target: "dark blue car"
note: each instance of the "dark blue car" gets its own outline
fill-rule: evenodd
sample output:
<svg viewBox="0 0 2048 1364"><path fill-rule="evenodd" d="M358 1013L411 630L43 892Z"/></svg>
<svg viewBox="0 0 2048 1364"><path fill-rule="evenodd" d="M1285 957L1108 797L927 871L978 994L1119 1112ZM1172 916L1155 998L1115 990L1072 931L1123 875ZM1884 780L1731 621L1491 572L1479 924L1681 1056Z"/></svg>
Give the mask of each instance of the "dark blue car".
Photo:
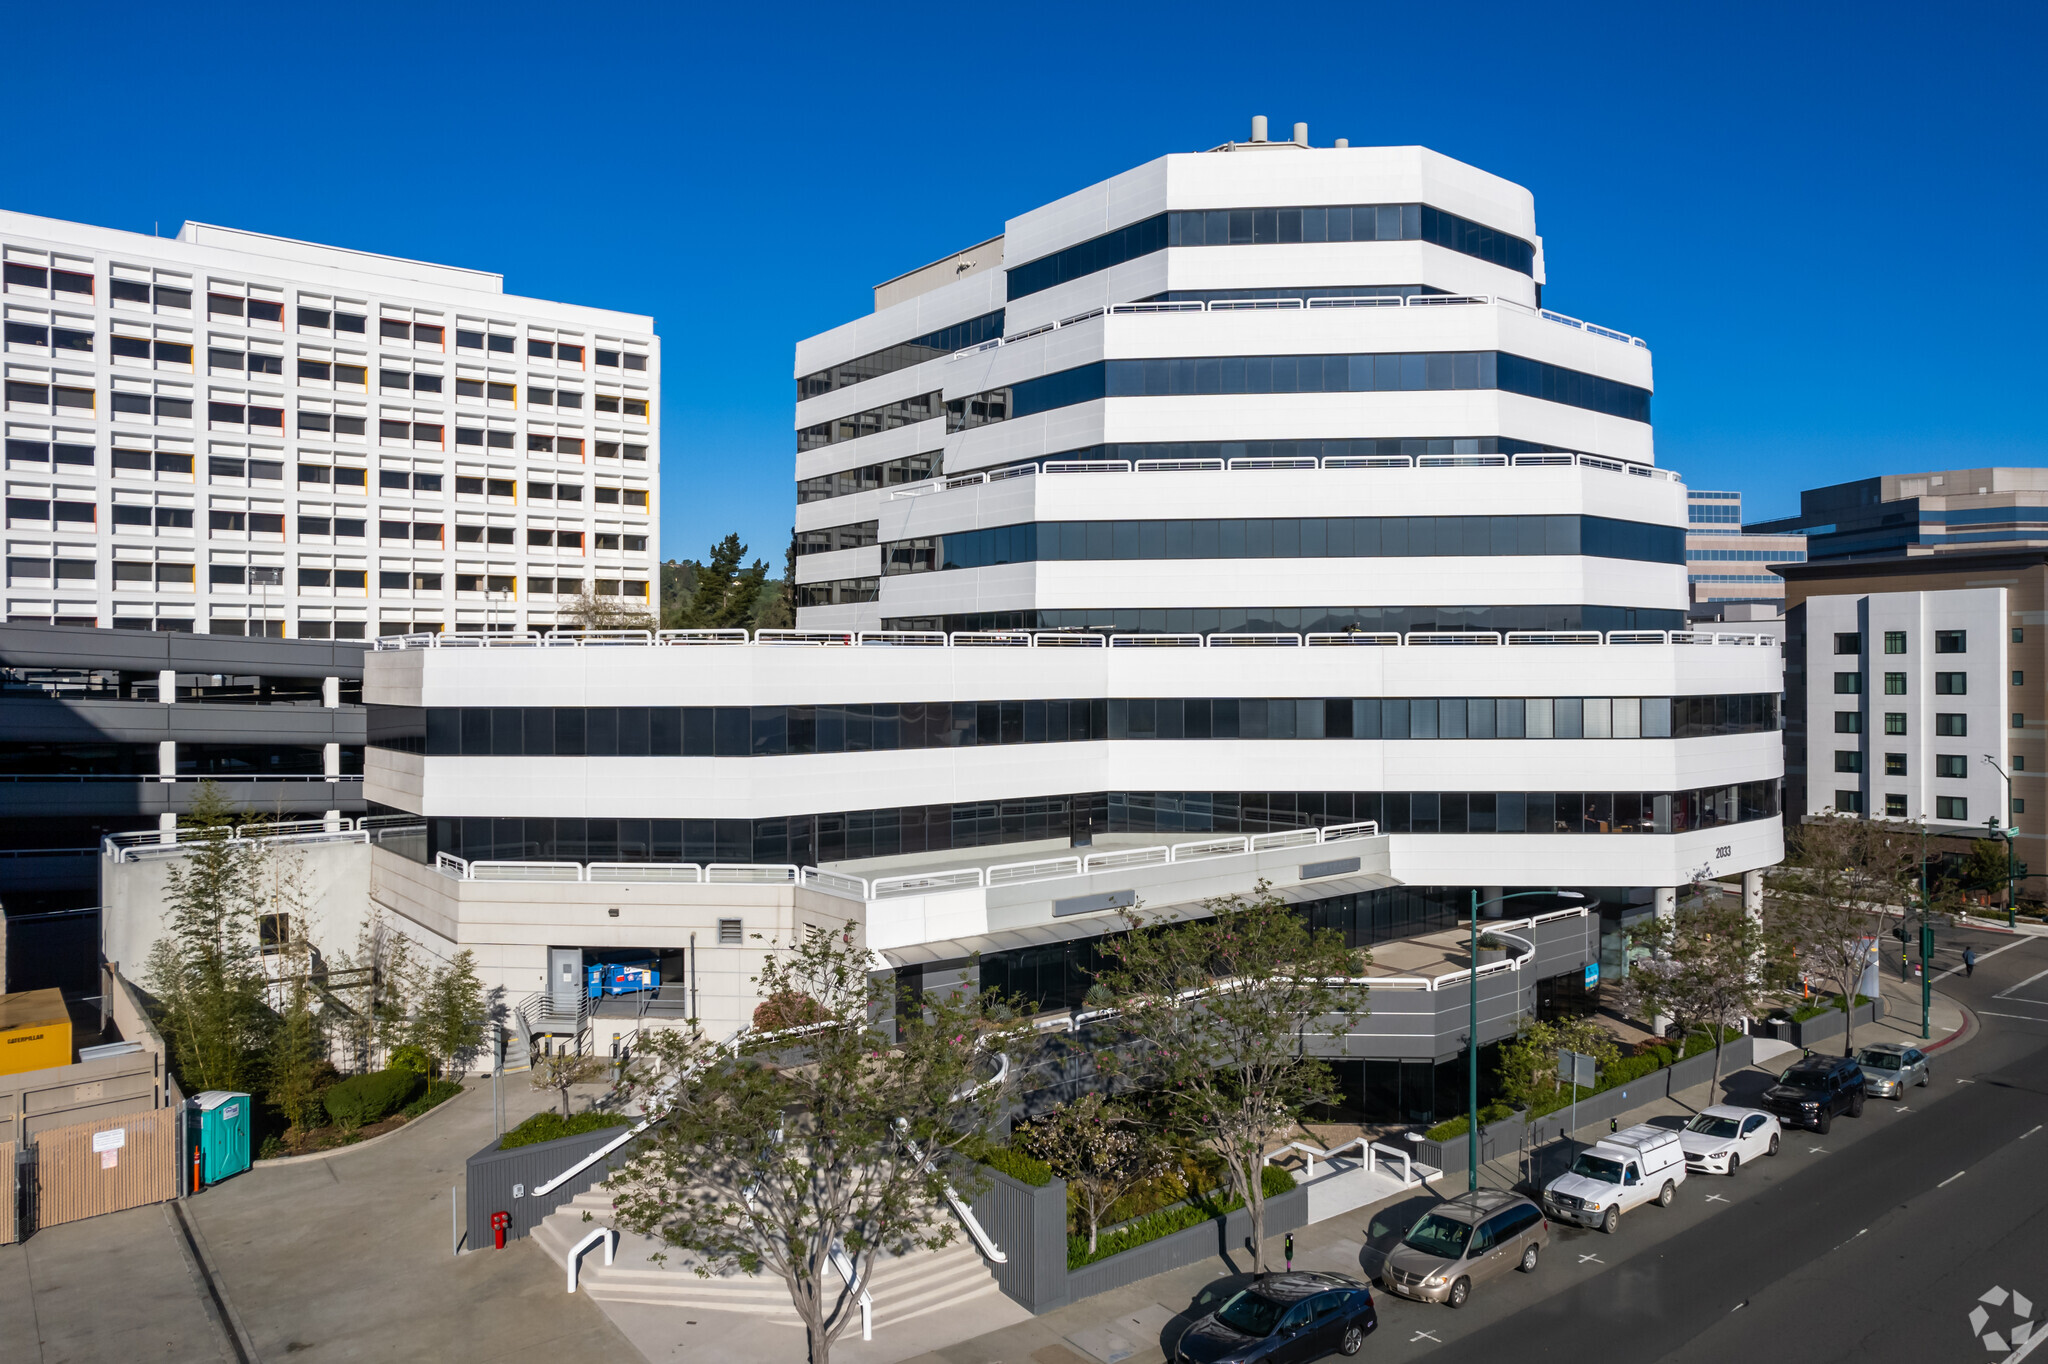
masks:
<svg viewBox="0 0 2048 1364"><path fill-rule="evenodd" d="M1222 1303L1185 1330L1176 1345L1172 1364L1299 1364L1333 1353L1354 1356L1377 1324L1372 1294L1365 1284L1344 1274L1296 1271L1262 1275L1242 1289L1206 1291L1197 1307L1214 1297Z"/></svg>

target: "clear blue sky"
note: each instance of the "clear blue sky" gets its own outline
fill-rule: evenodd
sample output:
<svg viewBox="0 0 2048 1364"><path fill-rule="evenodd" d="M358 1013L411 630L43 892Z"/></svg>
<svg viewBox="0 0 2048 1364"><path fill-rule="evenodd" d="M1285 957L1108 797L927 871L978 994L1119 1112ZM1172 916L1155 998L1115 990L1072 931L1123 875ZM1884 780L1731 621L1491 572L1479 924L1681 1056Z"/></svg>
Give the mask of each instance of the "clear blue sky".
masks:
<svg viewBox="0 0 2048 1364"><path fill-rule="evenodd" d="M868 310L873 283L996 233L1005 217L1162 154L1244 137L1252 113L1309 124L1315 143L1424 144L1531 187L1547 249L1550 306L1646 337L1656 350L1658 456L1696 486L1742 489L1752 518L1792 511L1800 488L1886 471L2043 461L2044 142L2041 5L1467 4L674 5L26 6L9 16L11 147L0 170L0 205L144 232L194 219L502 272L511 291L653 314L664 342L664 555L690 557L733 528L779 570L793 507L792 342Z"/></svg>

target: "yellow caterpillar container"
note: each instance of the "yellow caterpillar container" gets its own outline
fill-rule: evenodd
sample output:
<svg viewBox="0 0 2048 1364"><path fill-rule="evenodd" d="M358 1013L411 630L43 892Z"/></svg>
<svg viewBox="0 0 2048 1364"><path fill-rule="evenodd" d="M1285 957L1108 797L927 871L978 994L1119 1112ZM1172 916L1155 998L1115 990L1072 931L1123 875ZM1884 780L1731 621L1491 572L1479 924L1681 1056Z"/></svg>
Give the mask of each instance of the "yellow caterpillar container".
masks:
<svg viewBox="0 0 2048 1364"><path fill-rule="evenodd" d="M12 1074L72 1064L72 1037L70 1020L61 993L57 988L0 995L0 1074Z"/></svg>

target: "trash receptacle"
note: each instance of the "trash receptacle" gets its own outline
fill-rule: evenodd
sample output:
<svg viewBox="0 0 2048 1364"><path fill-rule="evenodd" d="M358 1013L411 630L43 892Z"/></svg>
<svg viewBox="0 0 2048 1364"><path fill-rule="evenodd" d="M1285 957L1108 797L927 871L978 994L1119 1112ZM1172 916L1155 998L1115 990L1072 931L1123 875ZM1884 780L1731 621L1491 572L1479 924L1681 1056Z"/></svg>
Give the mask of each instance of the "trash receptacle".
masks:
<svg viewBox="0 0 2048 1364"><path fill-rule="evenodd" d="M193 1131L200 1153L201 1177L209 1185L247 1170L251 1164L252 1107L249 1094L227 1091L205 1091L188 1100L193 1120L188 1131Z"/></svg>

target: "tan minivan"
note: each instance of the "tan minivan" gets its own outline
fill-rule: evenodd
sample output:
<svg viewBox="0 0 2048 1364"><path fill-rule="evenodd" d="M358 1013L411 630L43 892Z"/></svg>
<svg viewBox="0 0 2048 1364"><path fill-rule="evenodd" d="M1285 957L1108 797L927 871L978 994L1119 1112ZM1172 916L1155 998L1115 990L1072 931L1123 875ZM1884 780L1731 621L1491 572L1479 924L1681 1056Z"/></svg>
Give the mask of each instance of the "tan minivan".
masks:
<svg viewBox="0 0 2048 1364"><path fill-rule="evenodd" d="M1448 1200L1422 1216L1386 1258L1381 1279L1386 1290L1413 1300L1445 1303L1462 1308L1474 1286L1511 1269L1534 1272L1541 1248L1548 1244L1548 1224L1539 1206L1524 1196L1497 1190L1481 1190Z"/></svg>

